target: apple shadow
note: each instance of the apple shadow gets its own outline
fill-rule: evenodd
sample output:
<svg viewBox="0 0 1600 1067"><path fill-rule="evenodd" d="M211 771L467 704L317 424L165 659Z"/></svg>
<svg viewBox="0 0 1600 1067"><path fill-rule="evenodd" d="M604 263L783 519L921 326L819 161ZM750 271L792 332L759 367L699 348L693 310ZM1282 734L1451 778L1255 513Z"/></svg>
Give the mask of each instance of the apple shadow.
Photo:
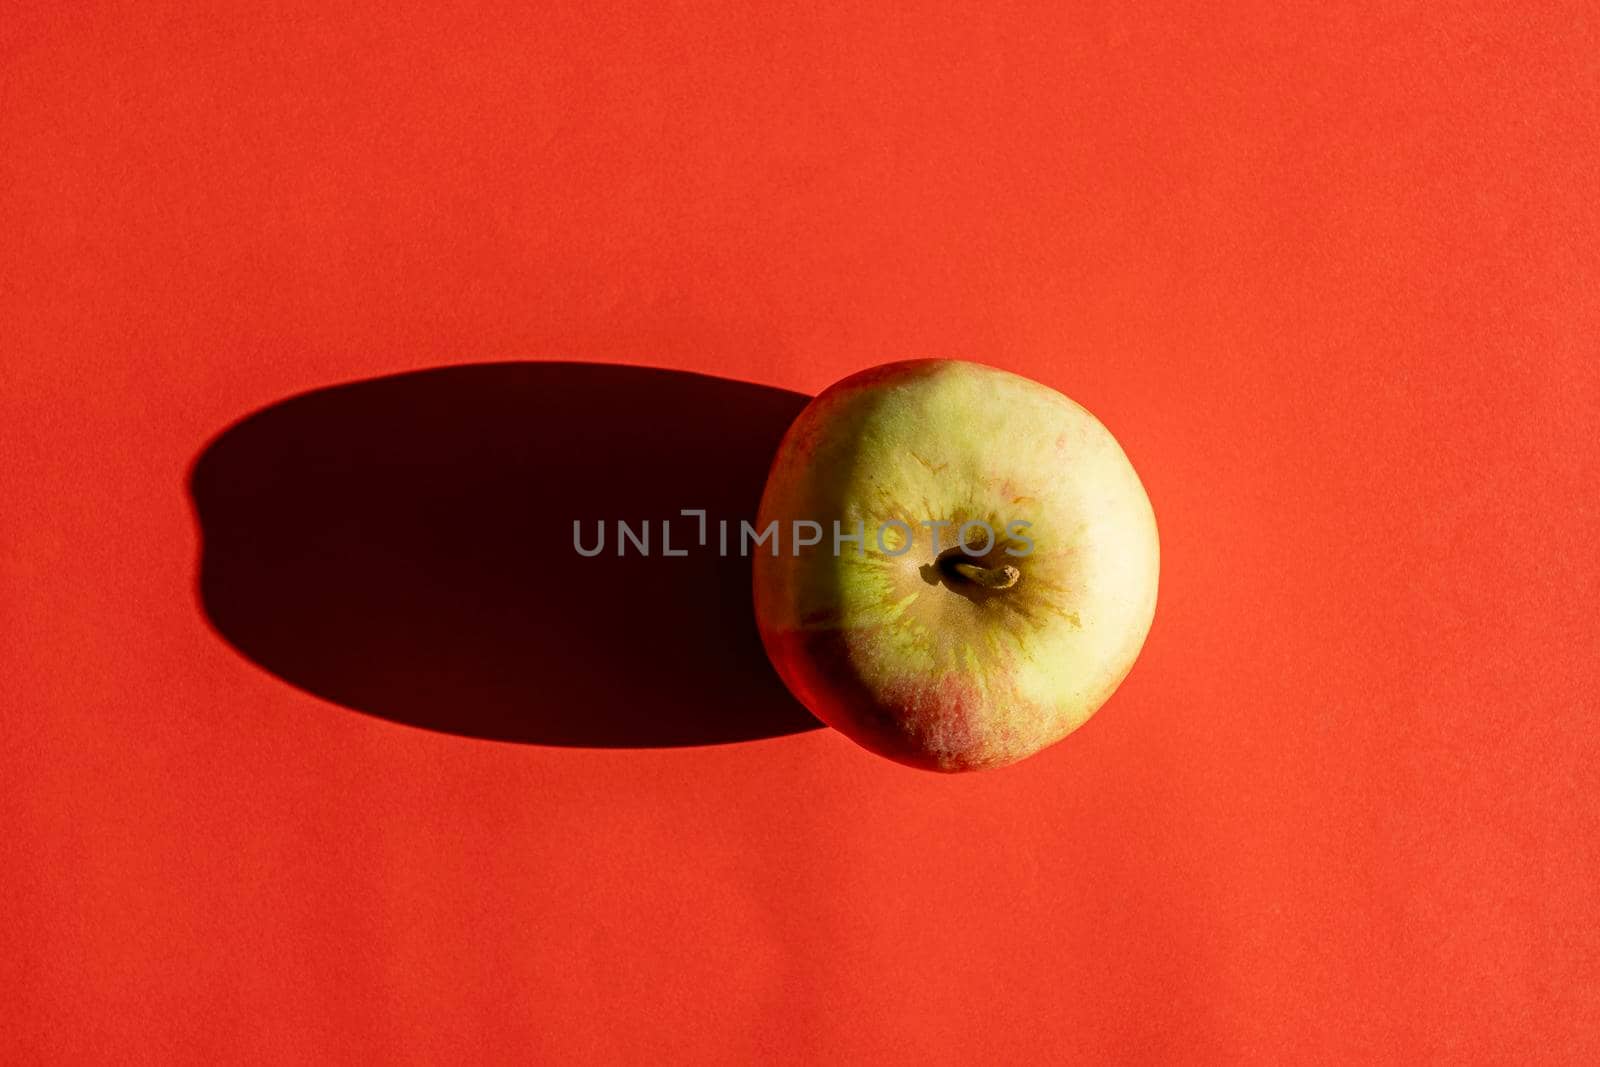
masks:
<svg viewBox="0 0 1600 1067"><path fill-rule="evenodd" d="M780 736L821 727L788 693L767 661L753 623L749 559L716 552L715 520L752 518L779 438L809 398L792 392L688 373L599 364L517 362L444 367L336 386L288 398L243 418L209 442L192 465L188 484L202 534L197 596L213 629L245 657L292 685L345 707L425 729L470 737L547 745L613 748L703 745ZM616 519L650 521L651 555L616 555ZM607 525L606 551L585 559L574 548L574 520L582 520L586 549L600 520ZM698 521L678 514L685 508L705 508L713 525L709 548L698 546ZM660 520L671 518L674 549L689 549L682 558L661 555Z"/></svg>

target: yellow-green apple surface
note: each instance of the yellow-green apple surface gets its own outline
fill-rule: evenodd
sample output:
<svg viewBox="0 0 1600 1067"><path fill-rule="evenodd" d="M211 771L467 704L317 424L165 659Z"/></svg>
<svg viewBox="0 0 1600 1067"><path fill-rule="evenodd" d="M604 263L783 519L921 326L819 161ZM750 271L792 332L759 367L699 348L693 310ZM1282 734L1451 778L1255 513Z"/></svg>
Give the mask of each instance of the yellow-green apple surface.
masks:
<svg viewBox="0 0 1600 1067"><path fill-rule="evenodd" d="M944 771L976 770L1012 764L1062 739L1088 719L1110 696L1132 667L1148 632L1156 604L1159 551L1153 509L1133 467L1112 434L1087 410L1044 384L968 361L920 360L888 364L847 377L820 394L797 418L779 447L759 509L757 531L777 523L775 539L754 550L754 604L762 640L783 682L816 716L867 748L908 765Z"/></svg>

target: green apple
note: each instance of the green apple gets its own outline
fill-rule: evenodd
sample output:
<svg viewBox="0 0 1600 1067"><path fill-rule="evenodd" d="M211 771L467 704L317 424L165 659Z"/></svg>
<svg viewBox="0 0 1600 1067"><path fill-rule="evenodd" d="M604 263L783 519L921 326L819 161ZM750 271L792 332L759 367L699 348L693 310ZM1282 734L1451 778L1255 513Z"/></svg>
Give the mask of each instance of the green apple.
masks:
<svg viewBox="0 0 1600 1067"><path fill-rule="evenodd" d="M1153 511L1138 477L1117 441L1089 411L1042 384L990 367L960 361L920 360L886 364L843 379L813 400L797 418L779 447L761 502L756 528L778 534L754 552L754 605L764 646L785 684L816 716L874 752L913 766L944 771L984 770L1013 763L1056 743L1082 724L1109 698L1133 665L1153 619L1160 555Z"/></svg>

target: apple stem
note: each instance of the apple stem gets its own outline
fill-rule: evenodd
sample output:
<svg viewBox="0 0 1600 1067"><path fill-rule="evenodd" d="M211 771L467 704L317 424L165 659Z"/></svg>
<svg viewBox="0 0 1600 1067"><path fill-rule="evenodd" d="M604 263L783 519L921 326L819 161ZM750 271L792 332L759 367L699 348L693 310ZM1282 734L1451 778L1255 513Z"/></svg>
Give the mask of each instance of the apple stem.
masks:
<svg viewBox="0 0 1600 1067"><path fill-rule="evenodd" d="M1006 565L998 567L986 567L967 562L958 562L951 565L951 570L965 579L990 589L1008 589L1015 585L1020 577L1020 571L1016 566Z"/></svg>

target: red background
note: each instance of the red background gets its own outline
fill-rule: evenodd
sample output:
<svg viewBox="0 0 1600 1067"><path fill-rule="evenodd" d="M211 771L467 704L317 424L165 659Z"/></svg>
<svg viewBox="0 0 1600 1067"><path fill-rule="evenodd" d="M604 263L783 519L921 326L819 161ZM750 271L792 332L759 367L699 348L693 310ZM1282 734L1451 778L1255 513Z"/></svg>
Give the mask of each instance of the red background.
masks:
<svg viewBox="0 0 1600 1067"><path fill-rule="evenodd" d="M1594 1059L1600 1055L1595 500L1600 338L1600 32L1591 5L1102 5L578 5L22 4L0 15L0 457L0 701L6 737L0 756L0 1037L14 1060L361 1061L1038 1062L1055 1053L1144 1060ZM184 477L205 442L238 418L307 388L473 360L563 359L672 367L812 393L862 365L915 355L978 358L1043 380L1097 411L1124 443L1150 490L1163 535L1162 601L1144 657L1108 707L1061 747L1007 771L949 779L892 766L826 731L709 747L605 751L484 741L395 724L316 699L249 663L209 627L194 594L198 538ZM627 671L633 634L622 623L608 670Z"/></svg>

